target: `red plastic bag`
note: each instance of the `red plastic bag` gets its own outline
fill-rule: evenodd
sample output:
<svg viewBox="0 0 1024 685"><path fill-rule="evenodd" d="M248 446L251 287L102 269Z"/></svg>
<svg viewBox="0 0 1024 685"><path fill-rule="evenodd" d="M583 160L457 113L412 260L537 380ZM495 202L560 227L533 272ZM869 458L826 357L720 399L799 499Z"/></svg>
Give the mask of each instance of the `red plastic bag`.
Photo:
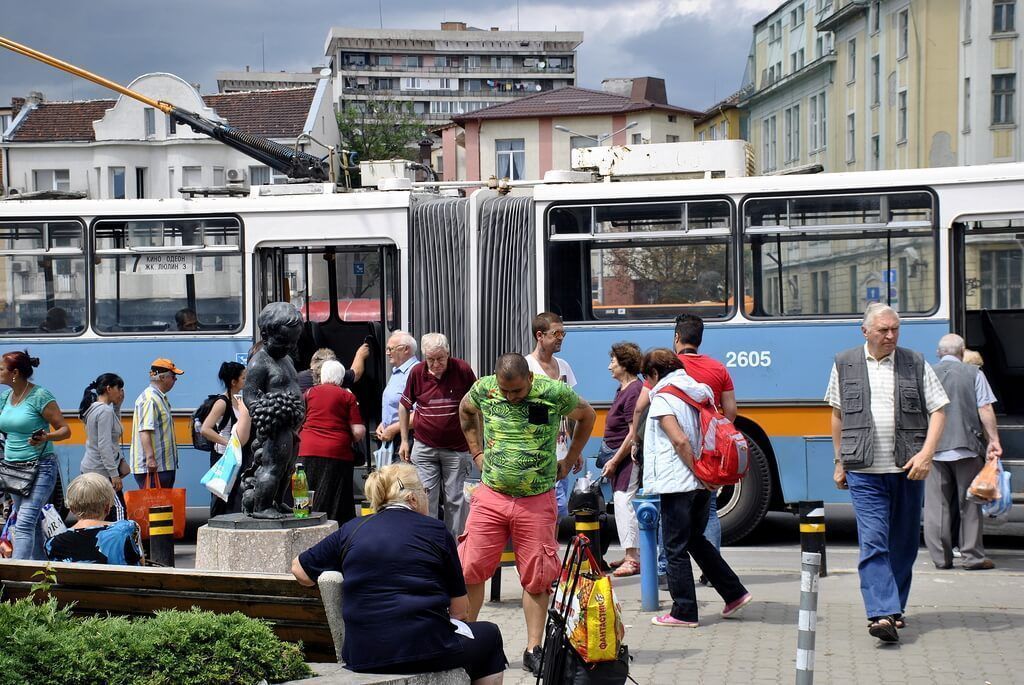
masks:
<svg viewBox="0 0 1024 685"><path fill-rule="evenodd" d="M146 488L137 490L126 490L124 494L128 517L139 525L142 539L149 539L149 508L156 506L173 506L173 538L178 539L183 538L185 533L186 511L186 488L162 488L158 478L151 473L147 475Z"/></svg>

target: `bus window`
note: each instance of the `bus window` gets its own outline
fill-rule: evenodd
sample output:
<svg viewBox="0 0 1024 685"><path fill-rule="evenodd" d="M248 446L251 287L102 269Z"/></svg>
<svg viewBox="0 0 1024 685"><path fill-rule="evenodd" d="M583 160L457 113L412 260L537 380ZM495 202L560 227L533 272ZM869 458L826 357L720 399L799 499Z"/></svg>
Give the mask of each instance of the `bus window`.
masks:
<svg viewBox="0 0 1024 685"><path fill-rule="evenodd" d="M548 218L549 234L547 262L549 308L568 321L603 321L669 320L686 311L707 318L726 318L732 310L730 231L732 212L728 202L721 200L689 201L612 204L552 208Z"/></svg>
<svg viewBox="0 0 1024 685"><path fill-rule="evenodd" d="M932 312L937 304L938 283L936 270L937 240L931 195L921 192L863 195L755 199L744 203L744 290L750 301L748 314L755 317L817 317L826 316L859 317L870 302L885 302L902 313L923 315Z"/></svg>
<svg viewBox="0 0 1024 685"><path fill-rule="evenodd" d="M1021 285L1024 280L1024 218L973 221L966 225L964 264L965 268L965 284L966 310L1018 310L1024 308Z"/></svg>
<svg viewBox="0 0 1024 685"><path fill-rule="evenodd" d="M0 222L0 294L0 334L23 336L77 335L83 331L86 316L85 281L84 228L82 222L70 220Z"/></svg>
<svg viewBox="0 0 1024 685"><path fill-rule="evenodd" d="M95 259L94 270L94 328L101 333L230 333L241 329L243 306L243 277L240 223L235 217L221 218L149 219L136 221L102 220L96 222L94 230Z"/></svg>

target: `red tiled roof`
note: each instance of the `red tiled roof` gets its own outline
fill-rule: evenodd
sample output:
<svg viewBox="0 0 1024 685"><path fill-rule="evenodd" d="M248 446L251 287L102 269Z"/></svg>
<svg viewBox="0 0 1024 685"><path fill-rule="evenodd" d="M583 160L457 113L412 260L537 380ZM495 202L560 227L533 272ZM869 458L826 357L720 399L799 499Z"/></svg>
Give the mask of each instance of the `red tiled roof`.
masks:
<svg viewBox="0 0 1024 685"><path fill-rule="evenodd" d="M315 86L289 89L245 92L202 96L205 104L213 109L232 126L247 133L271 137L293 138L301 132L312 104ZM107 110L115 105L114 99L70 102L43 102L30 112L11 138L15 142L83 141L95 141L94 121L102 118Z"/></svg>
<svg viewBox="0 0 1024 685"><path fill-rule="evenodd" d="M635 101L627 97L596 90L570 86L525 97L499 104L469 113L452 117L453 121L460 123L473 120L546 117L551 116L570 116L612 114L622 114L647 110L657 110L681 113L695 117L700 116L701 112L680 107L652 102L647 100Z"/></svg>

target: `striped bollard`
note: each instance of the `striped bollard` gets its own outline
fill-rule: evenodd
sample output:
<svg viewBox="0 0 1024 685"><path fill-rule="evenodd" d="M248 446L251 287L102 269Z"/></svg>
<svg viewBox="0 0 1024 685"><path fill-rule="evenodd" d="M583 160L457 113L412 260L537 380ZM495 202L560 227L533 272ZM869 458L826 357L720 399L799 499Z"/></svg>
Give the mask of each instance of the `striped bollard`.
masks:
<svg viewBox="0 0 1024 685"><path fill-rule="evenodd" d="M820 553L820 577L827 577L825 511L823 501L801 501L798 505L801 552Z"/></svg>
<svg viewBox="0 0 1024 685"><path fill-rule="evenodd" d="M168 505L150 507L148 517L149 524L150 560L162 566L174 567L174 540L173 507Z"/></svg>
<svg viewBox="0 0 1024 685"><path fill-rule="evenodd" d="M815 653L815 637L817 606L818 579L822 555L817 553L802 552L801 575L801 589L796 667L796 685L812 685Z"/></svg>
<svg viewBox="0 0 1024 685"><path fill-rule="evenodd" d="M371 516L374 512L372 507L368 501L364 499L360 503L360 517Z"/></svg>
<svg viewBox="0 0 1024 685"><path fill-rule="evenodd" d="M496 603L501 601L501 580L502 568L515 566L515 553L512 544L511 538L509 538L502 553L500 563L491 579L490 594L490 601Z"/></svg>

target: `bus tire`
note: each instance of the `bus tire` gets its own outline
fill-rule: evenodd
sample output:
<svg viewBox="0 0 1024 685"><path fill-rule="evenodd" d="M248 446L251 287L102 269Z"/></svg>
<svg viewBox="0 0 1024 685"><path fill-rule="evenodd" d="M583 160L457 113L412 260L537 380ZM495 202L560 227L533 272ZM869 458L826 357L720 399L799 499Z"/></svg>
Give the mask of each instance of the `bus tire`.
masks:
<svg viewBox="0 0 1024 685"><path fill-rule="evenodd" d="M766 516L771 498L772 484L771 472L767 456L760 446L748 436L750 464L746 477L736 485L723 488L718 493L718 510L722 531L722 543L727 545L740 541L754 530Z"/></svg>

